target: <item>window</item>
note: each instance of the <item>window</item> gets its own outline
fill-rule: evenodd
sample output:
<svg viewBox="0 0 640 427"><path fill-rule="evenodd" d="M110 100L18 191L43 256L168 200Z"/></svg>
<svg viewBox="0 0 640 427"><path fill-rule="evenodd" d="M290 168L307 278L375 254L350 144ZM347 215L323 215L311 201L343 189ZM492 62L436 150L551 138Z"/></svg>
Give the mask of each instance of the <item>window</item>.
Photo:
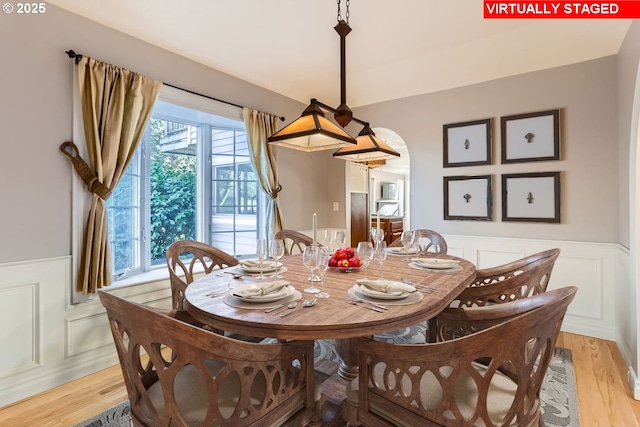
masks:
<svg viewBox="0 0 640 427"><path fill-rule="evenodd" d="M255 171L250 161L246 132L239 109L164 86L154 109L150 122L133 160L107 203L110 245L114 276L123 276L146 271L165 264L166 248L176 240L188 239L204 241L236 257L255 254L255 240L262 226L264 200L258 188Z"/></svg>

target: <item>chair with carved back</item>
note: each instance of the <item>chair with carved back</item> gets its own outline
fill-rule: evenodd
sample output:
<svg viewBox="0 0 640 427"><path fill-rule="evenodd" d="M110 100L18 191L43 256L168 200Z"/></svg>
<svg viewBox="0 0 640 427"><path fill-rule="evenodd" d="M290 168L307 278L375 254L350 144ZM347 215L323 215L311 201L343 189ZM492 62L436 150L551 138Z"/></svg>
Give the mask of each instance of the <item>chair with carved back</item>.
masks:
<svg viewBox="0 0 640 427"><path fill-rule="evenodd" d="M417 245L418 239L420 237L426 237L430 242L427 246L427 250L434 253L439 254L446 254L448 250L446 241L442 235L435 231L427 229L419 229L414 231L414 245L418 246ZM388 247L401 247L403 246L399 238L396 238Z"/></svg>
<svg viewBox="0 0 640 427"><path fill-rule="evenodd" d="M278 231L274 236L274 239L280 239L284 241L285 247L285 255L290 255L298 253L303 253L305 248L313 243L313 239L310 237L300 232L293 230L287 229Z"/></svg>
<svg viewBox="0 0 640 427"><path fill-rule="evenodd" d="M195 273L200 271L207 274L212 272L216 268L223 268L238 265L239 261L234 257L219 249L201 242L189 240L182 240L174 242L170 245L166 253L166 262L169 270L172 293L172 298L173 308L177 310L184 310L184 293L188 285L193 282Z"/></svg>
<svg viewBox="0 0 640 427"><path fill-rule="evenodd" d="M457 296L449 307L454 309L462 307L479 307L487 305L500 304L532 296L546 291L554 265L560 253L560 248L549 249L500 266L478 270L474 281ZM442 323L447 321L438 315L428 321L427 342L435 342L438 338L438 334L447 327Z"/></svg>
<svg viewBox="0 0 640 427"><path fill-rule="evenodd" d="M499 305L463 309L471 320L485 324L486 329L444 342L406 345L380 342L365 338L358 338L359 377L348 384L345 401L341 405L342 417L352 426L413 426L424 425L460 427L483 425L488 426L544 426L541 414L540 389L550 362L561 325L568 306L574 298L577 288L572 286L555 290L529 298Z"/></svg>
<svg viewBox="0 0 640 427"><path fill-rule="evenodd" d="M134 426L198 426L202 425L233 426L292 426L321 425L325 402L318 383L314 380L313 341L293 341L284 343L258 344L234 340L191 325L174 318L176 311L163 310L127 301L107 291L100 291L100 298L107 311L110 326L119 358L130 403L132 421Z"/></svg>

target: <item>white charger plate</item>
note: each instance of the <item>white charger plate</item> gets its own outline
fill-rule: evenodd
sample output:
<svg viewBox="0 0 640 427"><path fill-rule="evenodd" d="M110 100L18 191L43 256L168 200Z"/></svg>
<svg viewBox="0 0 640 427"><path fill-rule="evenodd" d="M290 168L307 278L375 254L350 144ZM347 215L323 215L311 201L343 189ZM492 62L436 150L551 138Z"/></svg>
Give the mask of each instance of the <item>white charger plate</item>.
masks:
<svg viewBox="0 0 640 427"><path fill-rule="evenodd" d="M454 261L440 259L424 258L416 258L412 259L412 263L420 267L432 269L440 269L445 270L454 268L460 265L458 262Z"/></svg>
<svg viewBox="0 0 640 427"><path fill-rule="evenodd" d="M230 292L231 295L246 302L257 303L263 303L276 301L290 296L294 290L290 285L283 287L277 291L269 293L265 295L257 296L259 295L251 296L242 296L240 292L249 291L258 291L267 284L251 283L235 286Z"/></svg>
<svg viewBox="0 0 640 427"><path fill-rule="evenodd" d="M411 294L409 293L400 291L398 292L387 293L373 290L365 286L356 283L353 288L356 292L366 296L370 298L392 300L398 300L406 298Z"/></svg>

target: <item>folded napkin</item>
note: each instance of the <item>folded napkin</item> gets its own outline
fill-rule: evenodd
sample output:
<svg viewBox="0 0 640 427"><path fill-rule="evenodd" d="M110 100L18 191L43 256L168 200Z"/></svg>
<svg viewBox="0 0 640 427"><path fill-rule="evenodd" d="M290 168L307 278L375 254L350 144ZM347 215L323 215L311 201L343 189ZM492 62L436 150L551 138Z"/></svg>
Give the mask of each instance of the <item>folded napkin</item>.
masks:
<svg viewBox="0 0 640 427"><path fill-rule="evenodd" d="M414 286L400 282L391 281L378 279L379 280L363 279L357 279L356 283L374 291L392 294L411 293L415 292L417 290Z"/></svg>
<svg viewBox="0 0 640 427"><path fill-rule="evenodd" d="M252 298L261 297L271 293L279 291L286 286L290 285L290 282L283 280L277 280L272 282L266 283L262 287L255 289L234 290L233 295L242 298Z"/></svg>
<svg viewBox="0 0 640 427"><path fill-rule="evenodd" d="M259 261L249 260L244 260L240 262L241 267L254 268L258 268L260 267L260 263ZM265 260L262 263L263 268L275 268L275 262Z"/></svg>

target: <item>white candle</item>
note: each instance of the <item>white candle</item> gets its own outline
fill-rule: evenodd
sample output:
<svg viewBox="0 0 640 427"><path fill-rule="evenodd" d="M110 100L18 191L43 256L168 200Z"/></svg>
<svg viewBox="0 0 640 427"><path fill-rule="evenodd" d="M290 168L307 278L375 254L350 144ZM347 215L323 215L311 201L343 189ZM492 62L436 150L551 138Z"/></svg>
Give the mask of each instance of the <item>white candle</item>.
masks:
<svg viewBox="0 0 640 427"><path fill-rule="evenodd" d="M377 230L380 230L380 215L378 211L377 216Z"/></svg>
<svg viewBox="0 0 640 427"><path fill-rule="evenodd" d="M313 244L315 245L317 241L316 237L317 221L317 215L315 212L313 215Z"/></svg>

